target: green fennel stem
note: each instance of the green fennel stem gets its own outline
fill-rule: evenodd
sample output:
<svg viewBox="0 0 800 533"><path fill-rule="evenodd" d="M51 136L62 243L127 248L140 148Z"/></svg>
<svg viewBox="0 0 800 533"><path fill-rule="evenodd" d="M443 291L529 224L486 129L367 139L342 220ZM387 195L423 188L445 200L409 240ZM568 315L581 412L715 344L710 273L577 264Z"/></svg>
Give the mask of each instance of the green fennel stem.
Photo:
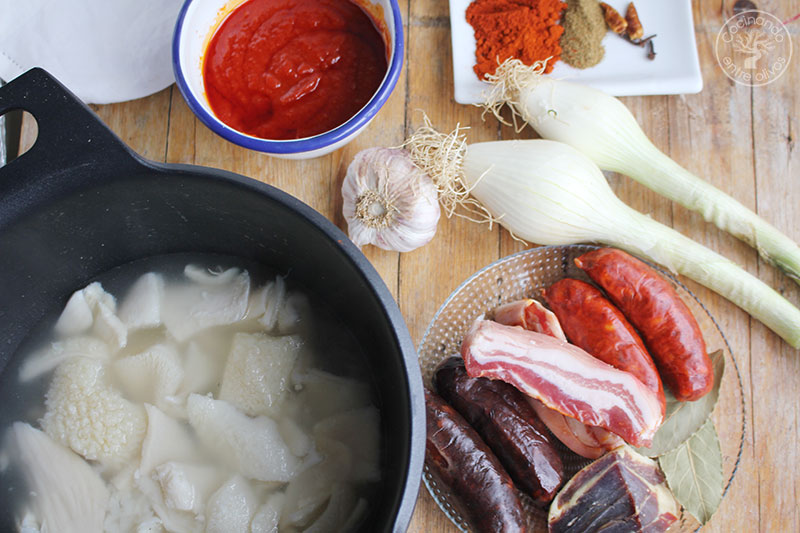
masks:
<svg viewBox="0 0 800 533"><path fill-rule="evenodd" d="M748 273L731 261L672 229L662 225L631 209L631 215L638 219L640 230L647 234L658 235L652 249L639 249L630 239L623 242L610 237L605 242L667 266L721 295L761 322L795 348L800 348L800 310L762 281ZM652 242L647 237L641 242Z"/></svg>
<svg viewBox="0 0 800 533"><path fill-rule="evenodd" d="M641 149L632 152L625 161L617 161L617 168L603 168L627 175L656 192L702 215L704 219L745 242L756 249L763 259L779 268L800 284L800 247L790 238L733 198L685 169L659 150L648 140L646 144L640 142Z"/></svg>

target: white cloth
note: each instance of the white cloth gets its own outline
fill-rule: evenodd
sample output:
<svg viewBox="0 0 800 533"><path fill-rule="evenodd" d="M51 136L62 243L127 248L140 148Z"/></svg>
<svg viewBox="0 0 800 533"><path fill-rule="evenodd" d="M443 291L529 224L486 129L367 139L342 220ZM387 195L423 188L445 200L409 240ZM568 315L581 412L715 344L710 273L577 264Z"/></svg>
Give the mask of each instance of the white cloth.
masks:
<svg viewBox="0 0 800 533"><path fill-rule="evenodd" d="M9 81L34 66L43 67L87 103L109 103L139 98L161 90L174 82L171 58L171 45L173 30L183 0L0 0L0 78Z"/></svg>

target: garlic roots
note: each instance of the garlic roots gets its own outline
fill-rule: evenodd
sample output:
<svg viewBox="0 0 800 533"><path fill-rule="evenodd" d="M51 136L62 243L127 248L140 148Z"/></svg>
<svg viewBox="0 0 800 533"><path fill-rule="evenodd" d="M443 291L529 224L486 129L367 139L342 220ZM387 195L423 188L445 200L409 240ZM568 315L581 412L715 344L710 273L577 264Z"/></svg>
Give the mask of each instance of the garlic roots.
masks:
<svg viewBox="0 0 800 533"><path fill-rule="evenodd" d="M386 250L403 252L412 250L428 243L435 234L440 212L436 187L429 177L413 163L406 149L370 148L357 153L348 169L342 186L343 204L343 214L347 222L349 238L358 246L372 244Z"/></svg>

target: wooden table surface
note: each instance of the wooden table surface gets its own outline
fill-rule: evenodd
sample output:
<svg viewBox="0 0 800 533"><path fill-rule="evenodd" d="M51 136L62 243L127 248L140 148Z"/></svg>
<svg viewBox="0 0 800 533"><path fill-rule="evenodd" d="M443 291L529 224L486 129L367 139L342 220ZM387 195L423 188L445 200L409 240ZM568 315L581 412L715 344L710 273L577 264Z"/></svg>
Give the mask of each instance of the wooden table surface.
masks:
<svg viewBox="0 0 800 533"><path fill-rule="evenodd" d="M369 146L397 146L421 122L424 109L438 128L450 129L458 122L468 127L471 142L535 136L530 129L517 134L492 119L483 122L478 108L456 104L452 98L452 72L448 4L443 0L400 0L407 45L404 69L394 93L368 129L347 146L326 157L309 161L283 161L235 146L212 133L193 116L175 85L141 100L92 108L123 140L142 155L153 160L223 168L269 183L303 200L346 231L339 187L354 153ZM696 95L631 97L623 98L654 143L678 162L731 195L799 242L800 230L800 151L794 151L800 111L798 58L793 58L785 75L767 86L752 88L729 81L714 58L714 40L734 1L693 1L697 40L705 88ZM718 321L730 344L742 375L746 408L746 434L742 459L732 486L705 531L800 532L800 354L731 303L692 282L686 282ZM382 276L399 305L416 344L437 309L462 280L496 259L525 248L504 230L487 228L458 218L442 219L433 242L411 253L398 254L367 246L363 251ZM699 216L663 198L623 176L611 175L609 181L621 200L728 257L800 306L800 286L761 261L753 249L711 226ZM409 532L442 533L456 531L422 486ZM759 0L758 6L784 20L800 12L800 0ZM797 49L797 22L788 25Z"/></svg>

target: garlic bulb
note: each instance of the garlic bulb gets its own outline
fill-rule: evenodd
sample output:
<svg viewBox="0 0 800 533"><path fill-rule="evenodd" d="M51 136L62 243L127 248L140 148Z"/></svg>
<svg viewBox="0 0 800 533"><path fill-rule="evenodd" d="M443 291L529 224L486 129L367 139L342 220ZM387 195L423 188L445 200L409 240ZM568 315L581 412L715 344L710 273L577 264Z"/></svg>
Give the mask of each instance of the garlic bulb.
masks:
<svg viewBox="0 0 800 533"><path fill-rule="evenodd" d="M347 221L349 237L358 246L373 244L383 249L403 252L410 251L427 243L433 238L440 215L436 187L429 177L412 162L407 151L402 149L370 148L357 153L348 169L342 187L344 217Z"/></svg>

